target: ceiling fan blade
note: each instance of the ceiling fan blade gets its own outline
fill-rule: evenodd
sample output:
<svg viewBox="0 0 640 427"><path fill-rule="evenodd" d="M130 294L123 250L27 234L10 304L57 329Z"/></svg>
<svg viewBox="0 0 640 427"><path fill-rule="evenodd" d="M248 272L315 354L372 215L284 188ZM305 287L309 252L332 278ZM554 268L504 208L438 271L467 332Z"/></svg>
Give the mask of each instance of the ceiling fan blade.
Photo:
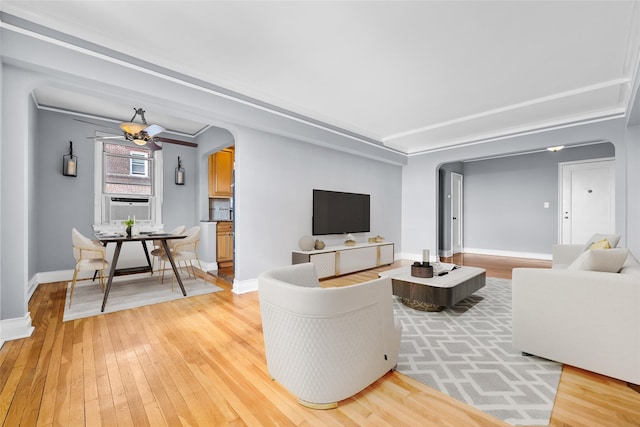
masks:
<svg viewBox="0 0 640 427"><path fill-rule="evenodd" d="M117 136L113 135L115 136L102 136L86 137L88 138L92 138L102 140L113 140L111 139L123 140L125 139L124 136L120 135L121 136Z"/></svg>
<svg viewBox="0 0 640 427"><path fill-rule="evenodd" d="M155 124L151 125L150 125L143 130L148 134L148 135L152 137L164 131L165 129L161 126Z"/></svg>
<svg viewBox="0 0 640 427"><path fill-rule="evenodd" d="M149 149L154 151L163 149L162 148L160 144L159 146L158 143L153 141L148 141L146 145Z"/></svg>
<svg viewBox="0 0 640 427"><path fill-rule="evenodd" d="M154 140L157 141L163 142L180 145L192 147L193 147L195 148L199 146L195 143L190 142L186 141L178 140L170 138L160 137L155 137Z"/></svg>

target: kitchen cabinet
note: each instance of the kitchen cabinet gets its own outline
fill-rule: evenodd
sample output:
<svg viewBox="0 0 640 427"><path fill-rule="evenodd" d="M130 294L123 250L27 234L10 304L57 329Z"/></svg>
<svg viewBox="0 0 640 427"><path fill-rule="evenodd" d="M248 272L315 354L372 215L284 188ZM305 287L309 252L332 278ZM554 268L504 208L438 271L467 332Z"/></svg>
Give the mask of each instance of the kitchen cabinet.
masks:
<svg viewBox="0 0 640 427"><path fill-rule="evenodd" d="M234 149L224 149L209 156L209 197L232 197L233 172L234 156Z"/></svg>
<svg viewBox="0 0 640 427"><path fill-rule="evenodd" d="M216 249L217 253L216 260L218 264L218 268L228 267L233 265L233 222L218 222L216 236L217 234L217 241Z"/></svg>

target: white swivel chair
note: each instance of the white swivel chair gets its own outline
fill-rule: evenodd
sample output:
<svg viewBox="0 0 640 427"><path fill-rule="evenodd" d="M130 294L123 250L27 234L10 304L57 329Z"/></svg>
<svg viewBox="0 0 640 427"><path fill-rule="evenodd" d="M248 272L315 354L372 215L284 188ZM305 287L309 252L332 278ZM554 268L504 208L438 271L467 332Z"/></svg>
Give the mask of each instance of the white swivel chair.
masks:
<svg viewBox="0 0 640 427"><path fill-rule="evenodd" d="M153 243L154 249L150 253L153 258L151 275L153 275L154 270L156 262L156 259L158 259L158 265L160 265L161 254L164 253L164 249L160 240L154 240ZM169 232L169 234L175 235L179 235L183 233L186 227L184 225L180 225ZM170 250L173 250L173 246L180 240L166 240Z"/></svg>
<svg viewBox="0 0 640 427"><path fill-rule="evenodd" d="M109 268L109 262L105 260L106 254L106 248L101 244L86 237L80 233L77 229L73 228L72 233L73 254L76 261L72 282L69 302L69 306L71 306L74 291L79 271L98 271L100 283L104 292L104 271Z"/></svg>
<svg viewBox="0 0 640 427"><path fill-rule="evenodd" d="M189 271L193 274L193 278L196 278L193 262L195 259L198 263L198 267L202 270L202 267L197 253L197 249L200 238L200 226L195 226L185 231L186 237L183 239L177 240L173 245L172 252L172 256L176 265L180 266L183 263L190 277ZM163 251L161 255L162 267L161 283L163 283L164 273L166 263L168 260L167 254ZM172 291L174 280L172 274Z"/></svg>
<svg viewBox="0 0 640 427"><path fill-rule="evenodd" d="M296 396L301 404L316 409L336 408L337 402L356 394L396 367L400 345L401 326L398 320L394 319L392 286L390 278L378 279L363 283L342 287L320 288L314 264L304 263L280 268L262 273L259 277L259 296L268 371L272 377Z"/></svg>

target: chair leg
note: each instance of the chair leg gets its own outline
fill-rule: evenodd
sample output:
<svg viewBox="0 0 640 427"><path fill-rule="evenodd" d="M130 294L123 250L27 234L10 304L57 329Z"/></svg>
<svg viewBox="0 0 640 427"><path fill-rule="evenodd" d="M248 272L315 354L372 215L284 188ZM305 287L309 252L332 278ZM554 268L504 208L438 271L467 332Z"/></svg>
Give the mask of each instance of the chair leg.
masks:
<svg viewBox="0 0 640 427"><path fill-rule="evenodd" d="M74 272L72 280L72 284L70 293L69 304L69 308L71 307L73 295L75 287L78 271L77 269L74 269Z"/></svg>
<svg viewBox="0 0 640 427"><path fill-rule="evenodd" d="M160 283L161 285L164 284L164 271L167 265L167 261L163 260L162 259L162 264L160 268Z"/></svg>
<svg viewBox="0 0 640 427"><path fill-rule="evenodd" d="M184 271L186 271L188 278L190 278L190 275L187 262L186 260L183 261L184 265L180 264L180 269Z"/></svg>
<svg viewBox="0 0 640 427"><path fill-rule="evenodd" d="M189 264L187 266L187 262L185 259L185 268L186 268L190 279L193 275L194 280L196 278L195 275L193 268L192 260L188 260Z"/></svg>
<svg viewBox="0 0 640 427"><path fill-rule="evenodd" d="M200 258L196 256L196 260L197 260L200 271L202 271L204 273L204 270L202 268L201 263L199 259ZM206 283L205 275L203 274L203 281ZM194 273L194 279L195 277L195 271Z"/></svg>

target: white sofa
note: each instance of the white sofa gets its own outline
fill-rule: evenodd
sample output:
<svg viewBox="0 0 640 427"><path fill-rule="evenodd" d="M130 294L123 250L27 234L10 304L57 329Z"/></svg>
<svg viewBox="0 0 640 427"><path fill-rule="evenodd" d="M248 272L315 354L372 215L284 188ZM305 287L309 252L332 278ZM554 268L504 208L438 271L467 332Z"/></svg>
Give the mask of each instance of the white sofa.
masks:
<svg viewBox="0 0 640 427"><path fill-rule="evenodd" d="M263 273L259 277L259 296L268 371L271 376L298 398L301 404L317 409L335 408L338 402L361 391L396 366L400 346L401 324L394 317L391 279L380 279L344 287L320 288L314 264L305 263L279 268Z"/></svg>
<svg viewBox="0 0 640 427"><path fill-rule="evenodd" d="M520 351L567 364L629 382L636 385L640 384L640 264L629 251L620 272L589 271L577 268L575 260L595 253L585 254L585 245L557 245L553 251L553 269L517 268L513 270L513 347ZM619 251L608 249L601 249L601 251ZM608 255L614 252L602 253Z"/></svg>

